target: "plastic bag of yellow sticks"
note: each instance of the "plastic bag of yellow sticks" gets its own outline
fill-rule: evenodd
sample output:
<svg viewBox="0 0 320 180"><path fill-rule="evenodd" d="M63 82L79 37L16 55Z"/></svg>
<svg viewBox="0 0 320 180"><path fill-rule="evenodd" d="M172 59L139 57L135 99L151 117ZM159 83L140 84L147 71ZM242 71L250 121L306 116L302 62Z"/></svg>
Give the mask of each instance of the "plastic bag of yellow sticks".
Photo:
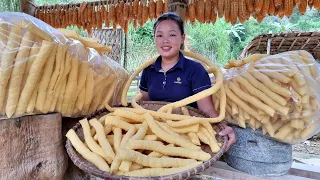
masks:
<svg viewBox="0 0 320 180"><path fill-rule="evenodd" d="M320 92L319 63L317 63L311 54L303 50L286 52L274 55L256 54L250 56L242 60L238 60L229 61L229 64L225 66L224 75L225 76L224 85L227 96L226 119L230 122L244 128L248 126L254 129L258 129L262 130L263 134L282 142L293 144L301 142L311 137L320 130L319 110L320 98Z"/></svg>
<svg viewBox="0 0 320 180"><path fill-rule="evenodd" d="M20 13L5 12L0 14L0 112L1 118L19 117L24 115L37 114L44 114L52 112L61 112L63 116L74 117L87 115L100 109L104 108L105 104L110 104L118 99L121 89L129 76L127 72L121 66L111 59L103 55L103 52L111 52L111 47L99 45L95 40L81 37L72 31L68 31L58 30L39 20L26 14Z"/></svg>

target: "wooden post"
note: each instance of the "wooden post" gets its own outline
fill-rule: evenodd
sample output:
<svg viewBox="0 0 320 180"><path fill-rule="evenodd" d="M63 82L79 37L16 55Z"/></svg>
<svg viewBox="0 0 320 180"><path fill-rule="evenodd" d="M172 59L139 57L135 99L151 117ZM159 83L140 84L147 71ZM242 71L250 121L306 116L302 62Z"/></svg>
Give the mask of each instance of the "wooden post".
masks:
<svg viewBox="0 0 320 180"><path fill-rule="evenodd" d="M36 5L35 0L20 0L21 11L32 16L36 15L35 14Z"/></svg>
<svg viewBox="0 0 320 180"><path fill-rule="evenodd" d="M40 115L26 116L19 118L6 119L0 120L0 143L1 147L0 152L0 179L56 179L58 180L63 179L67 168L68 161L68 157L65 150L62 134L62 122L60 113L53 113L55 114Z"/></svg>
<svg viewBox="0 0 320 180"><path fill-rule="evenodd" d="M169 4L168 11L173 12L175 12L180 15L183 20L185 20L186 15L187 3L189 1L185 0L169 0Z"/></svg>

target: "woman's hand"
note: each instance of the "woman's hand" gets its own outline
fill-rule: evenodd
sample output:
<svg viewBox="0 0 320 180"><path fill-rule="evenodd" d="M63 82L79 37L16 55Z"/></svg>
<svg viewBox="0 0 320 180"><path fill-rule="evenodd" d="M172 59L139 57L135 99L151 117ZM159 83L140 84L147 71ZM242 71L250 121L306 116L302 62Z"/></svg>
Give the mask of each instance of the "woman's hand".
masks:
<svg viewBox="0 0 320 180"><path fill-rule="evenodd" d="M226 125L227 124L222 123L222 125L224 128L223 130L219 132L220 137L221 136L228 135L229 139L227 146L225 150L225 152L229 150L230 149L232 145L236 143L236 139L235 134L232 128L231 127Z"/></svg>

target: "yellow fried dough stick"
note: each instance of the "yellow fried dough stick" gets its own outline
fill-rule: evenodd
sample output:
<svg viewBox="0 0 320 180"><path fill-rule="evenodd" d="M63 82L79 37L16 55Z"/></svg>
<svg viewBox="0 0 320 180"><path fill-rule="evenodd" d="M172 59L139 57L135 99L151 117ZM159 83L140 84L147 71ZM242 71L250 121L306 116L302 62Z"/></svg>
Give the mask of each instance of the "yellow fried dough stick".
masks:
<svg viewBox="0 0 320 180"><path fill-rule="evenodd" d="M71 59L71 69L69 73L67 82L66 89L64 96L61 110L63 114L67 114L68 109L70 102L72 99L72 94L76 93L74 91L76 90L78 81L77 82L78 76L78 64L79 62L74 55L73 55ZM68 115L70 115L69 113Z"/></svg>
<svg viewBox="0 0 320 180"><path fill-rule="evenodd" d="M43 109L45 102L47 94L47 89L49 85L50 79L50 78L52 75L54 65L56 57L57 47L58 46L54 45L48 60L45 64L43 71L45 71L44 72L39 83L38 93L37 96L36 105L36 109L42 112L43 112Z"/></svg>
<svg viewBox="0 0 320 180"><path fill-rule="evenodd" d="M197 162L196 160L192 159L172 158L157 158L145 155L141 153L137 152L133 150L123 149L121 149L118 155L116 156L118 156L120 160L124 160L131 161L135 162L144 166L153 167L178 167L186 165L192 163Z"/></svg>
<svg viewBox="0 0 320 180"><path fill-rule="evenodd" d="M18 52L18 51L15 50L19 47L22 37L22 28L16 26L12 26L10 30L10 33L8 37L7 44L4 50L4 52L1 58L0 71L0 110L2 110L5 103L5 99L7 90L7 86L9 82L9 80L11 76L12 70L12 66L14 62L14 58L15 58Z"/></svg>
<svg viewBox="0 0 320 180"><path fill-rule="evenodd" d="M5 47L6 47L9 35L9 27L7 23L5 22L0 22L0 39L1 45L4 45L0 47L2 48L1 49ZM1 56L0 58L1 60Z"/></svg>
<svg viewBox="0 0 320 180"><path fill-rule="evenodd" d="M312 55L308 52L304 50L300 50L299 53L302 57L301 59L306 63L309 68L309 70L314 79L318 79L319 77L319 72L317 71L320 71L316 69L315 62L313 60Z"/></svg>
<svg viewBox="0 0 320 180"><path fill-rule="evenodd" d="M142 123L142 126L141 126L136 134L130 138L128 142L132 140L140 140L144 138L147 131L147 129L148 127L146 122ZM129 172L131 168L132 162L130 161L122 161L120 166L119 169L121 171L125 172Z"/></svg>
<svg viewBox="0 0 320 180"><path fill-rule="evenodd" d="M291 123L289 122L287 123L278 130L278 131L274 136L274 138L282 140L290 133L292 132L293 128L291 128Z"/></svg>
<svg viewBox="0 0 320 180"><path fill-rule="evenodd" d="M213 66L214 67L210 67L207 71L210 73L214 73L215 77L216 77L216 81L215 85L210 88L200 92L196 94L173 103L171 103L161 107L158 111L161 112L163 112L167 110L170 105L171 107L172 105L173 109L188 105L188 104L192 103L211 95L215 93L219 90L222 85L223 79L223 74L221 70L217 67Z"/></svg>
<svg viewBox="0 0 320 180"><path fill-rule="evenodd" d="M271 70L261 64L259 66L255 66L255 68L259 69L259 71L269 77L279 81L280 82L287 84L287 83L291 82L292 79L277 71Z"/></svg>
<svg viewBox="0 0 320 180"><path fill-rule="evenodd" d="M189 110L185 107L181 107L181 110L184 116L185 115L190 116Z"/></svg>
<svg viewBox="0 0 320 180"><path fill-rule="evenodd" d="M192 143L199 146L201 145L200 141L197 135L195 134L197 133L191 133L193 132L189 133L188 134L188 135Z"/></svg>
<svg viewBox="0 0 320 180"><path fill-rule="evenodd" d="M263 101L272 108L273 108L278 111L285 115L287 115L289 111L289 108L284 106L279 105L279 104L270 98L265 94L258 89L251 85L248 80L247 80L241 76L237 76L236 78L235 76L235 80L240 83L253 95L257 97Z"/></svg>
<svg viewBox="0 0 320 180"><path fill-rule="evenodd" d="M177 139L182 138L184 138L184 139L189 141L190 140L186 139L182 136L180 135L169 127L167 124L156 121L155 121L158 126L167 133L173 136Z"/></svg>
<svg viewBox="0 0 320 180"><path fill-rule="evenodd" d="M272 91L266 86L262 83L260 82L253 76L249 73L247 72L245 72L240 75L250 82L251 85L265 93L268 96L276 102L283 106L285 106L287 103L287 101L281 96ZM292 80L291 84L293 82Z"/></svg>
<svg viewBox="0 0 320 180"><path fill-rule="evenodd" d="M54 70L50 79L49 85L48 86L46 100L43 109L44 112L48 112L52 103L54 96L54 94L56 90L56 86L59 84L59 80L58 79L60 75L61 77L64 69L65 58L66 59L67 46L63 45L58 45L56 57L55 61Z"/></svg>
<svg viewBox="0 0 320 180"><path fill-rule="evenodd" d="M79 62L79 67L77 81L77 88L76 93L72 93L71 99L67 109L67 114L72 114L74 109L77 98L79 95L81 90L86 88L84 88L86 81L87 73L88 69L88 65L89 65L87 61L81 61L83 62ZM81 110L80 108L79 110Z"/></svg>
<svg viewBox="0 0 320 180"><path fill-rule="evenodd" d="M139 91L136 96L135 96L131 102L132 107L140 109L145 109L143 107L136 103L138 102L138 101L142 99L143 96Z"/></svg>
<svg viewBox="0 0 320 180"><path fill-rule="evenodd" d="M89 122L90 125L93 126L97 133L99 143L104 152L104 153L108 158L108 163L111 164L113 159L114 159L115 155L115 154L109 142L106 137L105 131L103 125L96 119L91 119Z"/></svg>
<svg viewBox="0 0 320 180"><path fill-rule="evenodd" d="M120 128L116 127L113 129L114 136L113 140L114 148L114 149L117 155L118 151L119 152L122 136L122 130ZM119 165L120 167L120 162Z"/></svg>
<svg viewBox="0 0 320 180"><path fill-rule="evenodd" d="M129 129L133 127L135 128L135 126L119 119L118 117L114 116L106 116L105 119L105 125L108 125L109 124L120 128L126 130L124 131L129 131Z"/></svg>
<svg viewBox="0 0 320 180"><path fill-rule="evenodd" d="M90 132L90 127L87 119L83 119L79 121L83 129L84 138L86 143L91 151L97 154L107 161L107 162L111 162L112 161L112 157L107 155L102 148L102 147L97 144L93 138Z"/></svg>
<svg viewBox="0 0 320 180"><path fill-rule="evenodd" d="M226 83L225 86L227 96L241 108L247 112L251 115L255 117L257 120L261 120L263 118L255 111L257 110L252 109L248 104L243 101L237 96L229 89L228 83Z"/></svg>
<svg viewBox="0 0 320 180"><path fill-rule="evenodd" d="M138 122L143 122L144 120L145 119L141 116L132 112L124 111L120 109L118 109L114 111L114 115L121 117L122 117L126 118L131 119Z"/></svg>
<svg viewBox="0 0 320 180"><path fill-rule="evenodd" d="M85 99L82 111L84 112L82 113L87 113L87 112L89 109L90 104L93 96L94 88L94 72L90 67L88 70L87 78L85 86Z"/></svg>
<svg viewBox="0 0 320 180"><path fill-rule="evenodd" d="M253 67L251 66L249 69L249 73L251 74L260 81L267 85L272 91L276 93L285 97L291 97L291 94L289 90L285 88L284 88L270 80L271 79L267 76L261 73Z"/></svg>
<svg viewBox="0 0 320 180"><path fill-rule="evenodd" d="M273 58L269 59L265 59L259 62L261 63L267 68L271 70L273 70L283 74L289 77L295 76L294 75L296 72L294 70L287 68L283 63L282 65L281 59L277 58ZM257 64L256 63L255 67L259 67L261 65Z"/></svg>
<svg viewBox="0 0 320 180"><path fill-rule="evenodd" d="M67 132L66 136L70 141L72 145L76 150L79 154L80 154L87 160L93 164L98 168L103 171L109 172L110 171L109 166L102 157L90 151L83 143L72 128Z"/></svg>
<svg viewBox="0 0 320 180"><path fill-rule="evenodd" d="M182 138L176 139L175 136L168 134L163 130L159 127L153 118L150 114L151 113L147 113L143 115L148 124L149 127L155 135L156 135L160 138L169 143L176 144L182 147L191 149L195 150L199 150L200 148L200 147L195 145L188 141Z"/></svg>
<svg viewBox="0 0 320 180"><path fill-rule="evenodd" d="M6 114L9 119L14 113L16 109L18 102L20 93L21 85L26 64L27 63L22 61L31 60L29 59L28 59L31 49L30 47L32 47L34 38L31 32L26 32L23 37L21 41L21 44L19 50L15 59L15 64L12 71L8 90L8 95L6 107Z"/></svg>
<svg viewBox="0 0 320 180"><path fill-rule="evenodd" d="M148 177L159 176L163 176L177 173L181 172L194 168L202 163L203 162L195 162L181 167L171 168L147 168L136 170L135 170L128 172L117 172L116 174L120 175L136 177Z"/></svg>
<svg viewBox="0 0 320 180"><path fill-rule="evenodd" d="M164 145L160 144L156 141L138 140L130 140L127 145L128 149L136 150L137 149L141 149L145 150L156 151L165 155L169 156L186 157L184 158L196 159L202 161L206 161L210 159L211 157L211 155L210 154L203 151L194 150L178 147L168 147Z"/></svg>
<svg viewBox="0 0 320 180"><path fill-rule="evenodd" d="M65 93L67 90L67 84L68 76L71 70L71 63L73 58L71 53L68 51L67 50L66 57L63 67L63 71L61 75L58 77L58 81L59 80L55 90L53 99L51 104L49 107L50 112L51 111L53 111L57 108L56 107L60 108L60 112L62 112L64 116L65 115L66 115L64 111L63 113L62 103L64 99ZM65 88L64 92L62 92L63 85ZM61 97L59 102L59 95L63 96ZM48 109L44 109L47 110L49 110Z"/></svg>
<svg viewBox="0 0 320 180"><path fill-rule="evenodd" d="M51 50L52 50L53 44L50 42L46 41L42 41L41 49L40 50L38 55L35 60L32 64L30 70L25 86L22 91L21 94L15 114L17 116L21 116L25 111L33 91L35 90L35 87L37 83L40 78L41 69L42 69L47 60Z"/></svg>

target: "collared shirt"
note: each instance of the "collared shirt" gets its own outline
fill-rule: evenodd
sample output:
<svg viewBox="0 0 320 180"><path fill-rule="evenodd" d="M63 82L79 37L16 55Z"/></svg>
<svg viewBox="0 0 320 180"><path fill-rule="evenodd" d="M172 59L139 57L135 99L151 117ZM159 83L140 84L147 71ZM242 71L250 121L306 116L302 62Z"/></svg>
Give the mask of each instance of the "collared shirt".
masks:
<svg viewBox="0 0 320 180"><path fill-rule="evenodd" d="M184 56L180 51L179 55L179 59L176 65L174 66L166 72L162 71L161 64L162 59L160 55L155 62L151 65L143 70L140 82L139 88L144 91L148 92L149 98L153 101L157 101L174 102L178 101L202 91L211 87L210 79L208 74L202 65L199 63L184 57ZM189 105L197 108L196 102Z"/></svg>

